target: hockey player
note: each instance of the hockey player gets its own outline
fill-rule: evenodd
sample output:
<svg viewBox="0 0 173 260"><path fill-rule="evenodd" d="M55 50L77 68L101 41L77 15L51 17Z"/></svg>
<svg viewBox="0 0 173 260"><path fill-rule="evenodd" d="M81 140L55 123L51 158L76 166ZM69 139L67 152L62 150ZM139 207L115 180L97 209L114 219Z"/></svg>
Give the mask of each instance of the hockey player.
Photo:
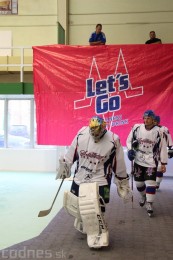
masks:
<svg viewBox="0 0 173 260"><path fill-rule="evenodd" d="M161 167L160 169L162 173L166 172L166 166L168 157L167 152L167 147L166 143L165 138L159 127L154 125L155 113L151 110L145 111L143 116L144 122L143 124L138 124L134 125L127 139L128 157L130 161L134 161L134 178L136 185L137 189L140 193L141 197L139 204L142 208L146 204L147 211L149 216L151 216L153 212L153 208L152 205L154 201L156 188L156 176L158 163L160 158L161 163Z"/></svg>
<svg viewBox="0 0 173 260"><path fill-rule="evenodd" d="M173 156L173 147L172 149L173 143L172 138L169 131L167 127L163 126L160 125L160 116L155 116L155 125L157 125L161 130L165 136L168 149L168 154L169 158L172 158ZM156 189L158 190L160 186L161 182L163 178L163 172L161 171L161 167L160 163L159 163L157 171L156 184Z"/></svg>
<svg viewBox="0 0 173 260"><path fill-rule="evenodd" d="M59 167L57 172L57 178L65 178L70 176L71 172L70 170L73 163L76 161L76 168L70 192L65 192L64 197L64 206L69 213L75 217L74 227L78 230L87 234L87 242L89 247L98 248L109 245L109 235L107 226L104 218L105 204L109 202L111 179L114 172L114 182L116 183L119 196L125 200L131 197L131 191L129 185L129 179L126 170L123 149L120 143L119 137L115 134L106 130L106 123L102 118L95 116L90 119L89 126L81 128L75 137L70 147L65 155L59 161Z"/></svg>

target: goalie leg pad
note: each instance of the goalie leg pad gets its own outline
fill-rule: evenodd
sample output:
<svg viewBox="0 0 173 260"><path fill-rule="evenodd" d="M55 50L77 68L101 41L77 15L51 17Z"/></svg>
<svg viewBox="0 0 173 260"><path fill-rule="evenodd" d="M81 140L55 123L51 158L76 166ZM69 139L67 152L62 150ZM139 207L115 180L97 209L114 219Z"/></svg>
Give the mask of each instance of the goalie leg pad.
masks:
<svg viewBox="0 0 173 260"><path fill-rule="evenodd" d="M81 219L79 208L79 206L78 197L69 191L65 191L64 193L63 202L63 206L69 214L75 217L76 218Z"/></svg>
<svg viewBox="0 0 173 260"><path fill-rule="evenodd" d="M79 232L80 232L84 234L86 234L86 231L84 229L82 219L76 218L75 217L74 226Z"/></svg>
<svg viewBox="0 0 173 260"><path fill-rule="evenodd" d="M79 208L78 197L72 193L68 191L65 191L64 194L63 202L63 206L68 213L72 216L75 217L74 226L76 229L82 233L85 233L84 228L83 230L83 225L81 217L79 210Z"/></svg>
<svg viewBox="0 0 173 260"><path fill-rule="evenodd" d="M87 234L87 242L89 247L98 248L105 246L108 246L109 242L109 235L108 231L103 215L101 211L100 203L100 199L98 185L97 183L82 183L81 185L80 183L79 194L79 209L83 224L83 227Z"/></svg>

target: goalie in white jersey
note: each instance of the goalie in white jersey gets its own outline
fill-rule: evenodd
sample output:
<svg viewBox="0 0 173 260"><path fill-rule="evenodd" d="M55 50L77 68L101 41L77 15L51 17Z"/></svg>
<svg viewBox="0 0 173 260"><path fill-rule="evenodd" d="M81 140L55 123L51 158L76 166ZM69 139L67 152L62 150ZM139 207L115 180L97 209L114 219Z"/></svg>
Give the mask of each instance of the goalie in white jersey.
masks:
<svg viewBox="0 0 173 260"><path fill-rule="evenodd" d="M154 125L155 115L152 110L148 110L143 114L144 124L137 124L133 126L132 130L131 130L127 139L128 157L130 161L134 161L134 178L136 185L137 189L141 195L141 199L139 203L142 208L147 201L146 206L149 216L151 216L153 212L153 208L152 205L154 201L156 189L156 177L157 169L159 161L161 162L160 170L162 173L166 172L166 166L168 158L167 150L167 146L165 136L159 127Z"/></svg>
<svg viewBox="0 0 173 260"><path fill-rule="evenodd" d="M71 188L71 192L66 192L64 198L64 206L69 213L75 217L75 222L74 224L75 228L82 232L87 234L87 240L89 247L98 248L104 246L108 246L109 242L109 238L108 229L104 219L105 203L109 202L111 180L113 172L115 176L114 181L116 183L119 196L125 200L131 198L131 191L129 185L129 180L126 169L124 158L124 153L118 136L110 131L106 131L106 123L102 118L95 116L90 119L89 126L84 127L78 132L66 154L59 161L59 165L57 178L69 177L71 173L70 169L73 163L76 161L76 167L74 177Z"/></svg>

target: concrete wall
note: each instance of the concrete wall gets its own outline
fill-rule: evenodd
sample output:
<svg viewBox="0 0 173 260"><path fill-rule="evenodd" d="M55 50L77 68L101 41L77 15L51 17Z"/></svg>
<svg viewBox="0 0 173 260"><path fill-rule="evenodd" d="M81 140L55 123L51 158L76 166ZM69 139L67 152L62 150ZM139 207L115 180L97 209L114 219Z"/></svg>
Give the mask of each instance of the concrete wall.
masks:
<svg viewBox="0 0 173 260"><path fill-rule="evenodd" d="M60 147L57 149L51 149L47 148L41 149L0 149L0 156L1 160L0 167L0 171L17 171L22 172L20 171L31 172L55 172L56 170L57 165L58 161L57 158L59 158L60 154L65 152L65 147Z"/></svg>
<svg viewBox="0 0 173 260"><path fill-rule="evenodd" d="M69 6L69 0L57 0L58 6L57 5L58 10L57 8L58 21L62 27L65 31L65 43L68 43L69 39L68 37L69 32L68 28L69 28L68 24L69 20L68 22L69 16L68 18Z"/></svg>
<svg viewBox="0 0 173 260"><path fill-rule="evenodd" d="M12 46L29 46L38 45L57 44L57 0L53 0L49 1L45 0L18 0L18 15L0 15L0 31L12 31ZM32 50L28 50L27 56L32 55ZM15 49L13 54L15 56Z"/></svg>
<svg viewBox="0 0 173 260"><path fill-rule="evenodd" d="M151 30L155 30L157 37L162 39L163 43L173 43L173 36L172 32L173 28L173 1L171 0L133 0L86 0L69 0L69 43L76 45L88 45L88 39L90 35L95 29L95 25L98 23L102 23L104 32L105 32L107 39L107 44L143 44L149 37L149 33Z"/></svg>
<svg viewBox="0 0 173 260"><path fill-rule="evenodd" d="M10 171L19 172L23 171L28 172L55 172L58 165L58 159L60 155L66 152L66 147L57 147L57 149L21 149L1 149L0 152L1 163L0 164L0 171ZM164 176L172 176L173 178L173 171L172 173L173 165L173 159L169 159L168 162L167 171ZM128 160L127 155L127 151L125 147L124 149L125 159L127 170L127 171L130 175L131 171L131 162ZM73 168L73 173L74 171L74 166Z"/></svg>
<svg viewBox="0 0 173 260"><path fill-rule="evenodd" d="M103 23L103 31L105 32L107 39L107 44L143 44L149 37L149 31L155 30L157 37L162 39L163 43L173 43L173 36L172 32L173 28L173 1L171 0L118 0L53 0L49 1L45 0L18 0L18 15L0 15L0 31L12 31L12 46L28 46L54 44L58 43L57 24L59 22L65 30L66 36L66 42L72 45L88 45L88 39L90 35L95 29L95 25L98 23ZM25 55L29 57L32 51L28 50Z"/></svg>

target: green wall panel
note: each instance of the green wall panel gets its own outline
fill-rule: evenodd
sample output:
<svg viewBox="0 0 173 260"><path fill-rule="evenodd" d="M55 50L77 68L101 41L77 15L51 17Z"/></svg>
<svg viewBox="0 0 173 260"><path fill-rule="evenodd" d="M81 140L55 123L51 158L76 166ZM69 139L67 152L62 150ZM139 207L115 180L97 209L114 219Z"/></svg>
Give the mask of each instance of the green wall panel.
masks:
<svg viewBox="0 0 173 260"><path fill-rule="evenodd" d="M33 94L33 84L31 83L0 83L0 95L6 95L10 94L8 95L27 94Z"/></svg>
<svg viewBox="0 0 173 260"><path fill-rule="evenodd" d="M0 93L1 95L6 94L23 94L23 83L1 83L0 86Z"/></svg>
<svg viewBox="0 0 173 260"><path fill-rule="evenodd" d="M33 94L34 93L33 84L31 83L23 83L23 94Z"/></svg>

